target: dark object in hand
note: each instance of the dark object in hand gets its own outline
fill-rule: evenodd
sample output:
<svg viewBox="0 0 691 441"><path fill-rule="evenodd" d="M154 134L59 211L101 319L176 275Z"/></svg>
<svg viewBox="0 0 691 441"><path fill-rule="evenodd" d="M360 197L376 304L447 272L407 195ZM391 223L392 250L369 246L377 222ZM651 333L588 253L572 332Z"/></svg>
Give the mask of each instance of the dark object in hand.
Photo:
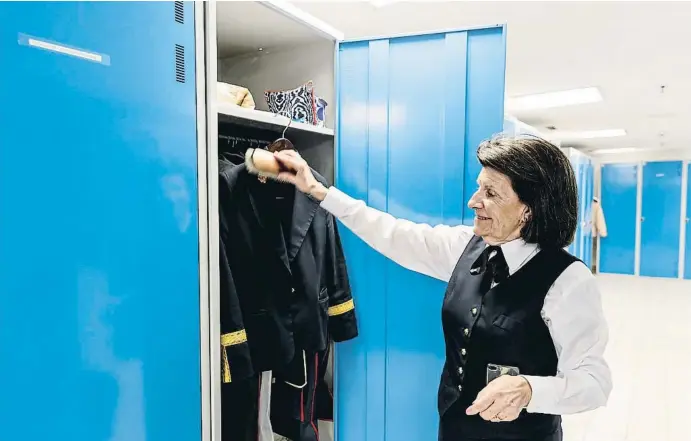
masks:
<svg viewBox="0 0 691 441"><path fill-rule="evenodd" d="M517 376L521 374L518 368L513 366L507 366L490 363L487 365L486 376L486 384L489 384L490 382L503 375L508 375Z"/></svg>

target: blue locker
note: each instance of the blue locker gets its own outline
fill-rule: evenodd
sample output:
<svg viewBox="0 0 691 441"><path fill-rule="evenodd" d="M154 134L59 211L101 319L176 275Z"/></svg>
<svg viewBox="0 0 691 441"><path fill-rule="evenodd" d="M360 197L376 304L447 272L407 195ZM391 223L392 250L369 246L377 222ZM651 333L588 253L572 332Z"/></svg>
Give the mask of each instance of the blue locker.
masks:
<svg viewBox="0 0 691 441"><path fill-rule="evenodd" d="M578 199L578 220L574 243L574 255L582 260L583 257L585 223L585 206L584 202L585 196L585 178L586 166L584 157L580 155L577 155L576 160L575 174L577 183Z"/></svg>
<svg viewBox="0 0 691 441"><path fill-rule="evenodd" d="M584 238L583 261L590 269L592 267L593 249L592 218L592 210L594 191L594 169L592 160L589 160L586 166L585 191L584 206L585 217L584 222L586 226L584 229Z"/></svg>
<svg viewBox="0 0 691 441"><path fill-rule="evenodd" d="M640 276L677 278L679 273L679 256L680 232L682 161L672 162L650 162L643 165L642 206L640 249Z"/></svg>
<svg viewBox="0 0 691 441"><path fill-rule="evenodd" d="M635 275L635 259L637 211L638 164L606 164L601 167L601 205L607 220L608 237L600 239L599 245L600 249L599 272Z"/></svg>
<svg viewBox="0 0 691 441"><path fill-rule="evenodd" d="M0 401L0 439L36 441L115 440L200 440L201 430L198 224L193 3L184 4L184 23L175 22L174 2L8 2L0 4L0 50L3 60L0 82L0 319L0 377L4 379Z"/></svg>
<svg viewBox="0 0 691 441"><path fill-rule="evenodd" d="M456 224L472 222L472 211L466 208L466 202L477 186L475 181L480 168L475 156L475 147L484 139L502 130L505 74L505 31L502 26L486 29L341 43L338 50L337 87L339 106L337 141L337 185L344 191L376 208L416 222ZM343 240L361 326L359 339L339 345L337 354L336 427L338 441L427 441L436 436L438 423L436 391L444 358L440 313L445 283L402 269L379 255L346 230ZM420 83L425 85L425 100L410 91L419 89Z"/></svg>
<svg viewBox="0 0 691 441"><path fill-rule="evenodd" d="M685 254L684 277L686 279L691 279L691 178L691 162L687 166L687 179L686 183L687 187L686 201L685 234Z"/></svg>
<svg viewBox="0 0 691 441"><path fill-rule="evenodd" d="M591 245L589 245L589 237L592 236L589 223L589 198L592 199L592 192L593 188L592 179L589 179L589 169L592 169L592 160L580 152L573 149L568 149L567 154L573 168L577 186L578 198L578 221L576 230L573 241L568 248L569 252L589 265L588 259L591 252Z"/></svg>

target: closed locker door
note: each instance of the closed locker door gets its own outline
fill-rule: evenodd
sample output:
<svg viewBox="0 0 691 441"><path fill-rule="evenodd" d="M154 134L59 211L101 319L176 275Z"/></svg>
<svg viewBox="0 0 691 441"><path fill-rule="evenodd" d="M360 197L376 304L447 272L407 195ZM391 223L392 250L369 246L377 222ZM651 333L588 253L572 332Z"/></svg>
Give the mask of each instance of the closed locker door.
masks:
<svg viewBox="0 0 691 441"><path fill-rule="evenodd" d="M691 175L691 163L687 165L687 181L686 183L687 187L686 202L685 231L685 253L684 278L691 280L691 179L689 178Z"/></svg>
<svg viewBox="0 0 691 441"><path fill-rule="evenodd" d="M626 274L633 275L635 271L636 228L638 164L606 164L601 167L601 206L606 217L608 229L608 237L600 239L600 250L599 271L605 273Z"/></svg>
<svg viewBox="0 0 691 441"><path fill-rule="evenodd" d="M640 253L640 276L678 278L681 204L681 181L683 164L680 160L673 162L650 162L643 165L643 172Z"/></svg>
<svg viewBox="0 0 691 441"><path fill-rule="evenodd" d="M578 220L577 227L573 241L567 250L575 256L580 258L582 241L581 242L582 231L581 222L582 218L580 210L581 205L582 175L581 157L578 155L571 155L570 161L573 168L576 180L578 197L578 214L577 212Z"/></svg>
<svg viewBox="0 0 691 441"><path fill-rule="evenodd" d="M585 182L585 194L583 202L584 208L583 207L584 217L584 234L583 261L590 269L592 262L592 208L593 186L593 168L592 164L589 160L586 165Z"/></svg>
<svg viewBox="0 0 691 441"><path fill-rule="evenodd" d="M585 260L587 252L586 240L587 232L586 210L587 206L586 204L587 192L587 170L588 164L585 158L581 157L580 159L578 181L578 194L579 230L578 240L579 242L579 253L578 257L582 260Z"/></svg>
<svg viewBox="0 0 691 441"><path fill-rule="evenodd" d="M477 187L476 180L481 167L476 158L477 146L481 141L502 130L503 121L505 50L504 27L343 43L339 47L337 72L338 118L337 143L337 186L344 191L393 216L431 224L472 224L474 213L465 205ZM338 345L336 361L336 438L342 441L428 441L436 434L439 418L436 407L439 376L446 356L439 314L446 283L404 269L371 250L367 245L343 228L343 242L356 304L361 333L357 339ZM425 105L409 91L425 83Z"/></svg>

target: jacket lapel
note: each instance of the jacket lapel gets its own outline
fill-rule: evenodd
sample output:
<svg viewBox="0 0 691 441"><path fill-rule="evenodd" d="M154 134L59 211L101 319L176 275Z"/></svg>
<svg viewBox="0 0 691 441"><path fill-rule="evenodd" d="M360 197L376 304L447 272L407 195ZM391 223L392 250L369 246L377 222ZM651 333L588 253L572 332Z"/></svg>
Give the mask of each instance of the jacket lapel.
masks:
<svg viewBox="0 0 691 441"><path fill-rule="evenodd" d="M291 263L301 247L304 240L311 225L317 210L319 206L317 202L313 200L303 193L296 189L293 208L291 233L288 245L288 259Z"/></svg>
<svg viewBox="0 0 691 441"><path fill-rule="evenodd" d="M290 273L290 264L294 259L303 243L319 206L317 202L313 200L299 190L295 189L291 220L291 230L286 243L283 227L280 221L274 214L268 204L274 203L261 192L265 190L262 183L250 181L248 188L248 195L255 219L260 228L260 231L267 249L276 255ZM249 175L247 177L252 181L253 176Z"/></svg>
<svg viewBox="0 0 691 441"><path fill-rule="evenodd" d="M250 182L248 189L248 196L256 222L259 227L260 236L258 240L263 243L268 252L277 257L286 269L290 271L289 261L281 222L273 213L271 207L267 205L272 203L267 196L265 188L259 187L265 184L257 182ZM255 178L249 175L249 179Z"/></svg>

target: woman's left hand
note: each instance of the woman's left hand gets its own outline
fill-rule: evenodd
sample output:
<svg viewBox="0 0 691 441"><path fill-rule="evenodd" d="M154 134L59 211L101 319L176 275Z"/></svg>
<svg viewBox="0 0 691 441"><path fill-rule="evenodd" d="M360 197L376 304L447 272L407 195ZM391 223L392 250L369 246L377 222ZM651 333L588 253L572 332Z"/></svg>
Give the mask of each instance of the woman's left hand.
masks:
<svg viewBox="0 0 691 441"><path fill-rule="evenodd" d="M522 409L528 405L532 397L532 390L527 380L520 376L503 375L492 381L483 389L479 393L473 404L465 411L469 415L474 415L479 414L484 420L495 422L505 422L517 419Z"/></svg>

